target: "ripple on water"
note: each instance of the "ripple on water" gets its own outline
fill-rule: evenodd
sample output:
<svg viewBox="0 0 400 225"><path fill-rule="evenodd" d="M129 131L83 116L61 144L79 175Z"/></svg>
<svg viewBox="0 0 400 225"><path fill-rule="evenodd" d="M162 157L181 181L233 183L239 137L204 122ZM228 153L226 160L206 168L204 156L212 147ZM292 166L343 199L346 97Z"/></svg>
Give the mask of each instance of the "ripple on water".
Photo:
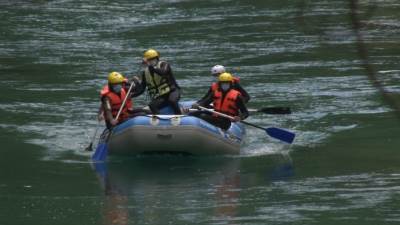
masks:
<svg viewBox="0 0 400 225"><path fill-rule="evenodd" d="M398 174L360 174L358 175L312 178L308 178L292 181L277 181L272 184L272 188L260 187L255 187L251 189L243 189L241 192L241 202L243 206L252 201L252 206L256 208L255 213L251 216L239 216L234 218L235 221L257 221L262 220L280 223L283 221L290 222L310 222L317 221L318 216L322 213L337 214L340 212L340 219L351 221L360 219L356 215L359 209L374 212L378 207L380 211L385 211L385 217L370 215L374 220L393 221L398 220L398 214L392 210L391 205L394 196L398 194L400 189L399 183L400 181ZM246 192L253 193L253 195L247 195ZM266 200L269 206L264 205ZM280 199L276 202L274 199Z"/></svg>
<svg viewBox="0 0 400 225"><path fill-rule="evenodd" d="M54 79L63 79L56 85L21 81L17 90L48 97L57 103L28 103L16 102L8 104L0 104L0 108L8 113L23 113L36 114L35 120L15 127L23 132L31 132L36 135L29 142L45 146L52 151L80 149L94 132L95 122L94 118L98 105L98 90L103 84L109 70L117 70L130 75L136 69L134 63L139 61L143 50L151 46L160 50L163 58L171 62L184 92L183 99L198 99L206 92L213 78L209 74L210 67L216 63L226 65L228 70L241 77L243 86L247 89L252 97L250 106L264 106L275 105L290 106L294 113L289 116L277 116L253 115L247 120L261 125L280 127L295 131L297 135L294 146L311 146L322 143L334 133L356 128L359 124L346 122L336 123L331 121L332 116L382 113L390 110L375 99L377 93L360 71L361 61L354 57L352 51L344 52L354 40L347 22L339 18L348 12L347 6L324 1L307 4L307 8L300 10L296 4L281 6L273 4L265 5L261 2L250 3L233 1L203 2L190 1L136 2L93 2L57 1L21 4L8 2L0 4L10 10L6 10L7 20L4 28L25 38L5 38L0 45L4 57L14 58L23 55L29 58L28 64L40 65L67 65ZM290 148L270 138L262 131L248 127L249 132L243 151L244 155L273 154ZM382 42L392 43L398 32L394 28L399 20L391 15L379 15L370 20L365 34L368 42L378 39ZM399 72L388 66L381 70L389 91L399 92L398 81ZM388 54L372 58L377 65L385 65L396 61ZM385 1L384 9L391 9L399 5L395 0ZM19 68L19 65L0 64L1 69ZM13 85L17 83L0 81L2 85ZM112 17L105 17L110 11L114 12ZM299 23L299 14L305 24ZM74 81L65 81L65 76ZM146 103L142 97L138 102ZM154 35L162 32L166 35ZM327 49L333 53L327 55Z"/></svg>

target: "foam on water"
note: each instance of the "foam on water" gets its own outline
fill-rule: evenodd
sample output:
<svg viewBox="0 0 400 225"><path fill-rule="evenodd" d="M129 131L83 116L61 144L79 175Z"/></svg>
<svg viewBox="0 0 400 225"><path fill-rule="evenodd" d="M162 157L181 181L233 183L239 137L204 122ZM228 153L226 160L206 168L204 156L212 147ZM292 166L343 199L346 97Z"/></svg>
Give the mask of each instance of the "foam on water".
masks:
<svg viewBox="0 0 400 225"><path fill-rule="evenodd" d="M236 75L241 77L242 84L252 97L249 107L256 108L278 105L292 107L293 114L288 116L252 115L247 121L268 127L274 126L294 131L297 135L293 146L312 146L323 144L326 139L338 132L358 128L359 124L349 121L332 121L332 117L357 114L374 114L390 111L376 99L377 92L361 72L362 62L353 56L342 57L340 52L335 52L329 47L346 46L354 42L354 37L348 25L336 19L348 11L347 6L336 6L332 9L332 3L324 1L309 5L302 15L306 21L324 16L332 18L315 24L325 28L316 33L305 24L298 23L299 9L292 5L282 8L273 6L265 7L226 0L211 4L188 1L138 2L116 2L100 1L105 4L63 1L59 0L43 3L14 4L10 2L2 4L6 7L15 7L31 13L18 15L11 11L5 12L14 31L26 37L23 41L10 39L4 40L0 45L3 57L14 57L22 53L30 57L33 66L60 65L47 73L56 72L53 82L0 81L3 86L17 85L15 90L38 96L48 96L48 101L17 101L0 104L0 109L7 114L33 114L33 119L17 125L4 120L0 126L13 128L21 132L35 134L27 142L45 146L49 151L49 155L70 150L80 154L93 135L96 124L95 118L98 106L98 93L109 71L116 70L128 75L135 74L142 51L151 46L160 51L163 58L170 62L184 92L182 99L187 100L198 99L204 95L213 79L208 73L213 64L223 64ZM293 148L268 137L264 131L248 127L248 134L242 152L243 156L279 153ZM387 89L394 92L400 92L396 81L399 75L398 70L389 68L380 70L388 84ZM377 30L392 26L399 21L395 18L380 17L369 22L377 26ZM379 37L387 35L388 44L393 34L366 32L366 38L369 42L371 33ZM0 64L1 69L19 68L18 64ZM390 62L385 58L373 58L378 65ZM137 105L145 105L146 97L140 97ZM386 1L388 5L397 5L396 1ZM110 11L114 12L112 17L104 17ZM338 55L320 54L330 51ZM199 7L190 7L195 3Z"/></svg>

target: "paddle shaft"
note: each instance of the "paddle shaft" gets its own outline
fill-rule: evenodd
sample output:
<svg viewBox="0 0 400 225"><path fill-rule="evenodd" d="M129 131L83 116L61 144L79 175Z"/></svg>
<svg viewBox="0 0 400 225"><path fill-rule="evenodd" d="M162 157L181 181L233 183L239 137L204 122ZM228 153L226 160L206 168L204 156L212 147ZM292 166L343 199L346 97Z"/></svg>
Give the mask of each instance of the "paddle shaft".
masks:
<svg viewBox="0 0 400 225"><path fill-rule="evenodd" d="M97 135L99 127L100 127L100 123L98 120L97 124L94 134L88 147L87 146L85 150L88 151L92 151L92 149L93 143Z"/></svg>
<svg viewBox="0 0 400 225"><path fill-rule="evenodd" d="M206 107L199 106L199 107L201 110L210 112L223 117L227 118L231 120L234 120L234 117L218 112L212 109L204 108Z"/></svg>
<svg viewBox="0 0 400 225"><path fill-rule="evenodd" d="M278 107L280 106L274 107L275 106L271 107L264 107L259 109L249 108L248 109L249 112L256 113L274 114L291 114L291 109L288 107ZM213 105L212 103L211 106Z"/></svg>
<svg viewBox="0 0 400 225"><path fill-rule="evenodd" d="M246 124L250 126L264 130L265 130L265 128L255 124L247 122L242 120L241 122L240 120L241 123Z"/></svg>
<svg viewBox="0 0 400 225"><path fill-rule="evenodd" d="M116 120L118 120L120 115L121 114L124 107L131 91L134 86L135 86L134 82L133 80L124 99L119 110L115 119Z"/></svg>
<svg viewBox="0 0 400 225"><path fill-rule="evenodd" d="M234 120L234 117L218 112L214 110L210 109L200 106L199 107L200 109L206 111L211 112L223 117L227 118L231 120ZM264 130L266 129L262 127L245 121L241 120L240 122L244 124L246 124L254 127L257 128Z"/></svg>
<svg viewBox="0 0 400 225"><path fill-rule="evenodd" d="M265 108L255 109L251 109L253 108L248 109L249 112L261 113L270 114L291 114L291 109L288 107L263 107Z"/></svg>

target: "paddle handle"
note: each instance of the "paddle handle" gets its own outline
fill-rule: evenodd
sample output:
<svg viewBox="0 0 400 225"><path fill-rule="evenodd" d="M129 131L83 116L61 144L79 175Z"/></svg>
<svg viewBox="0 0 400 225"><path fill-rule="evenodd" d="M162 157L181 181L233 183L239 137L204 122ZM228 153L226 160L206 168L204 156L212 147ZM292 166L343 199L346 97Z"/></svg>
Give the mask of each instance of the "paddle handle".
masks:
<svg viewBox="0 0 400 225"><path fill-rule="evenodd" d="M218 112L212 109L204 108L206 107L199 106L199 107L201 110L210 112L223 117L227 118L231 120L234 120L234 117Z"/></svg>
<svg viewBox="0 0 400 225"><path fill-rule="evenodd" d="M121 107L120 107L116 117L115 120L118 120L119 117L122 112L123 109L125 105L130 93L132 89L135 85L134 81L132 81L132 82L121 105Z"/></svg>
<svg viewBox="0 0 400 225"><path fill-rule="evenodd" d="M255 124L251 123L241 120L240 122L247 125L257 128L264 130L266 129L266 128L259 126Z"/></svg>

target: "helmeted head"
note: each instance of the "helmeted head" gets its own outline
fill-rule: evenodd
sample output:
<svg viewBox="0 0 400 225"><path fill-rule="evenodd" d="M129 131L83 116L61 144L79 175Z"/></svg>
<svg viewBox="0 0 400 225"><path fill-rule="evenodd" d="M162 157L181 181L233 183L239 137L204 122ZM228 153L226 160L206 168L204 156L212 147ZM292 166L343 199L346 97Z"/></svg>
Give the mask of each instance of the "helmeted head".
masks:
<svg viewBox="0 0 400 225"><path fill-rule="evenodd" d="M108 83L111 90L112 91L116 93L120 93L122 88L123 83L125 79L123 75L117 72L111 72L108 77Z"/></svg>
<svg viewBox="0 0 400 225"><path fill-rule="evenodd" d="M214 76L218 76L223 73L225 72L225 67L221 65L216 65L212 67L211 70L211 74Z"/></svg>
<svg viewBox="0 0 400 225"><path fill-rule="evenodd" d="M148 62L149 64L154 66L156 65L158 61L160 56L159 52L153 49L149 49L145 51L143 55L143 60Z"/></svg>
<svg viewBox="0 0 400 225"><path fill-rule="evenodd" d="M231 89L232 85L233 77L230 73L225 72L221 74L220 74L218 78L219 85L222 91L225 92Z"/></svg>

